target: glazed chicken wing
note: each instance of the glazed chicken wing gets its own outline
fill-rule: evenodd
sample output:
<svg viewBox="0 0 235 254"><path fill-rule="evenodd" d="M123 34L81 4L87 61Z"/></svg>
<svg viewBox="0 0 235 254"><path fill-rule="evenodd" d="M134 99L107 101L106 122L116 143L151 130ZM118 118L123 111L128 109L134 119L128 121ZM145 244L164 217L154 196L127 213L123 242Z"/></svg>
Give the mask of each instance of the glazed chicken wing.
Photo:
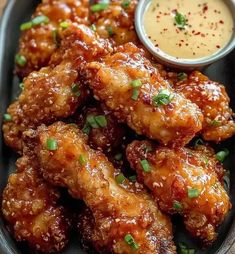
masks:
<svg viewBox="0 0 235 254"><path fill-rule="evenodd" d="M221 169L222 165L217 161L213 151L203 146L196 149L183 148L175 149L170 149L166 147L157 146L147 141L135 141L127 148L127 156L132 168L137 171L138 179L148 187L157 201L161 210L171 214L177 213L182 215L185 223L186 227L194 237L198 237L206 244L211 244L216 238L216 227L222 223L231 206L228 195L222 185L218 178L217 173L221 176Z"/></svg>
<svg viewBox="0 0 235 254"><path fill-rule="evenodd" d="M89 24L88 19L88 14L89 10L88 5L88 0L43 0L41 4L39 4L34 14L33 13L31 24L30 22L22 25L23 32L20 39L19 46L19 50L18 55L22 58L23 56L24 61L16 62L16 71L19 76L22 77L28 76L32 71L38 70L42 67L47 66L49 61L52 54L56 49L59 43L59 36L61 32L66 25L66 23L61 23L68 21L76 22L79 24Z"/></svg>
<svg viewBox="0 0 235 254"><path fill-rule="evenodd" d="M23 157L17 161L17 172L10 175L9 178L8 183L3 193L2 208L3 215L6 220L10 230L17 241L26 241L31 248L47 254L61 251L66 245L68 241L68 230L70 226L68 218L63 208L57 204L60 194L55 188L45 182L38 174L37 170L27 157Z"/></svg>
<svg viewBox="0 0 235 254"><path fill-rule="evenodd" d="M7 111L10 117L3 125L4 138L7 145L18 151L22 150L22 141L21 139L23 131L29 128L34 128L43 123L48 124L58 119L64 118L73 114L76 110L86 99L90 91L84 86L80 72L81 65L86 61L98 59L110 50L109 44L105 41L96 37L92 30L82 25L78 26L71 24L65 33L64 40L61 45L61 49L56 52L53 61L53 65L49 67L43 68L40 71L31 73L28 77L24 79L24 88L17 101L10 105Z"/></svg>
<svg viewBox="0 0 235 254"><path fill-rule="evenodd" d="M143 52L131 43L118 47L118 52L111 56L106 57L102 63L94 62L87 65L87 76L89 80L90 87L92 88L96 98L104 102L108 108L115 112L115 116L121 121L126 123L139 134L142 134L159 141L165 145L184 145L190 141L197 132L201 130L203 117L201 112L197 106L173 91L168 82L161 78L159 73L143 55Z"/></svg>
<svg viewBox="0 0 235 254"><path fill-rule="evenodd" d="M95 224L94 233L92 237L92 242L96 250L102 253L128 253L145 254L176 253L172 238L171 224L169 219L159 211L156 205L149 195L138 185L131 183L126 179L123 181L114 180L117 173L112 165L108 160L100 151L96 151L90 148L87 144L86 137L74 125L67 125L61 122L58 122L48 127L44 126L40 126L36 131L30 130L26 132L26 142L30 147L34 148L35 160L38 160L41 167L44 178L48 181L57 186L66 187L74 198L83 199L91 211L95 219ZM48 140L53 141L53 149L47 146Z"/></svg>
<svg viewBox="0 0 235 254"><path fill-rule="evenodd" d="M191 101L199 106L203 113L204 117L202 133L204 140L219 142L228 138L235 134L235 127L234 114L229 106L230 100L225 90L224 86L216 82L210 80L205 76L198 71L194 71L186 78L176 83L175 87L176 91L182 94Z"/></svg>

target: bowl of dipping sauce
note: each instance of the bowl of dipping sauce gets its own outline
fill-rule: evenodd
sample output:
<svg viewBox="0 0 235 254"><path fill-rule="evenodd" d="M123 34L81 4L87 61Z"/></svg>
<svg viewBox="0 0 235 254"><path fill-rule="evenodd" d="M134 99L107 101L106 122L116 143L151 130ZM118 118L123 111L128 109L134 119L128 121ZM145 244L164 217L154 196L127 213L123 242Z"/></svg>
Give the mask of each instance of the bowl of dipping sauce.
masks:
<svg viewBox="0 0 235 254"><path fill-rule="evenodd" d="M220 59L225 56L235 48L235 32L234 28L235 20L235 0L158 0L140 0L136 9L135 24L137 33L140 39L145 46L159 62L175 68L192 69L202 68Z"/></svg>

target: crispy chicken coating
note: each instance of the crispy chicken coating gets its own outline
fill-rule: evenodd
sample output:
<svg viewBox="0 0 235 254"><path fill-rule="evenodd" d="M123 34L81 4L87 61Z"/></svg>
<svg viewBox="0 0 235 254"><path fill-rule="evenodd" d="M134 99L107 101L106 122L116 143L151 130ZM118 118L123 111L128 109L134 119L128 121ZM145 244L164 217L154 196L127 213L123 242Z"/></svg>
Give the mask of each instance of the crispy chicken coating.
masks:
<svg viewBox="0 0 235 254"><path fill-rule="evenodd" d="M26 142L30 148L34 148L35 160L38 160L41 167L44 178L56 186L66 187L74 198L83 199L91 211L95 219L95 226L92 241L94 247L101 253L126 253L147 254L160 253L165 254L176 253L172 238L171 224L169 219L159 211L155 203L147 193L137 184L135 185L126 179L120 185L114 180L117 173L112 165L108 160L100 151L96 151L90 148L87 144L86 137L79 129L72 125L67 125L59 121L48 127L44 126L40 126L36 131L30 130L26 132ZM50 150L45 145L50 138L56 145L56 149ZM129 238L131 234L132 240L128 241L125 237Z"/></svg>
<svg viewBox="0 0 235 254"><path fill-rule="evenodd" d="M134 17L135 11L137 4L137 0L128 1L116 0L112 0L107 4L107 8L101 11L94 11L95 1L90 7L90 13L89 17L91 24L93 24L95 31L103 38L108 38L115 46L124 44L128 42L133 42L139 43L138 38L135 31L134 24Z"/></svg>
<svg viewBox="0 0 235 254"><path fill-rule="evenodd" d="M65 36L60 49L55 54L53 66L42 68L40 71L31 73L28 77L24 79L24 88L17 101L10 105L7 112L11 117L10 121L5 122L3 126L4 137L7 145L18 151L22 150L22 132L29 128L34 128L42 123L49 124L59 119L65 118L73 114L79 106L85 102L89 94L89 90L84 85L80 71L81 66L85 61L89 61L100 58L104 54L108 53L110 48L108 43L101 39L97 38L95 34L88 28L82 25L78 26L72 24L65 32Z"/></svg>
<svg viewBox="0 0 235 254"><path fill-rule="evenodd" d="M80 24L89 24L88 19L89 8L88 7L88 0L43 0L41 4L39 4L35 12L32 17L32 19L42 16L46 16L50 21L40 23L40 24L32 26L31 28L27 29L22 33L19 44L19 54L26 58L26 64L20 65L16 65L16 71L19 76L23 78L29 75L33 71L38 70L42 67L47 66L49 61L52 54L56 49L58 45L59 41L59 35L63 27L60 26L60 23L68 20Z"/></svg>
<svg viewBox="0 0 235 254"><path fill-rule="evenodd" d="M135 141L127 148L127 157L133 169L137 170L138 179L148 187L157 201L161 210L170 214L182 214L186 227L194 237L200 238L206 244L211 244L216 238L216 227L221 224L231 207L231 204L228 196L217 176L217 172L221 172L221 165L217 160L212 150L199 145L197 149L182 148L174 149L170 149L166 147L157 146L147 141Z"/></svg>
<svg viewBox="0 0 235 254"><path fill-rule="evenodd" d="M68 239L69 220L63 208L57 204L60 194L55 188L48 184L39 176L36 168L27 157L22 157L17 162L17 172L12 174L9 176L8 183L3 193L2 208L3 215L6 220L10 230L17 241L26 241L30 248L47 254L61 251L67 245Z"/></svg>
<svg viewBox="0 0 235 254"><path fill-rule="evenodd" d="M194 71L181 81L175 84L176 91L182 94L194 103L197 104L202 111L204 117L202 133L204 140L219 142L228 138L235 134L235 127L234 114L232 110L229 105L230 100L226 92L225 87L217 82L211 81L204 75L197 71Z"/></svg>
<svg viewBox="0 0 235 254"><path fill-rule="evenodd" d="M142 51L132 44L128 43L118 48L118 52L111 56L106 57L102 63L94 62L87 65L87 76L89 80L90 87L92 88L96 98L104 102L108 108L114 111L115 115L120 121L125 122L134 130L139 134L142 134L159 141L165 145L185 145L192 139L197 132L201 130L203 117L201 112L197 106L182 96L174 92L167 81L162 78L159 73L143 55Z"/></svg>

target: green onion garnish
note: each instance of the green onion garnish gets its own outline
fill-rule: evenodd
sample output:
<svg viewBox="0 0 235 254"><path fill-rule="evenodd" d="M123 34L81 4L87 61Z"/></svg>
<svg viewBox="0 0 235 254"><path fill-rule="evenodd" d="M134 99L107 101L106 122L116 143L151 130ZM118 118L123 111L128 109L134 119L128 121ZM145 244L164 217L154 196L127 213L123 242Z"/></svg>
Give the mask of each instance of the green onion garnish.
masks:
<svg viewBox="0 0 235 254"><path fill-rule="evenodd" d="M173 208L177 210L182 210L183 206L182 205L179 201L173 201Z"/></svg>
<svg viewBox="0 0 235 254"><path fill-rule="evenodd" d="M131 2L131 0L123 0L121 6L124 8L128 8Z"/></svg>
<svg viewBox="0 0 235 254"><path fill-rule="evenodd" d="M108 32L109 37L112 37L114 35L113 28L111 26L107 26L109 27L106 27L106 31Z"/></svg>
<svg viewBox="0 0 235 254"><path fill-rule="evenodd" d="M151 169L149 163L145 158L144 160L142 160L140 161L143 171L147 173L151 171Z"/></svg>
<svg viewBox="0 0 235 254"><path fill-rule="evenodd" d="M210 125L213 126L220 126L221 122L216 120L212 120L214 121L211 121Z"/></svg>
<svg viewBox="0 0 235 254"><path fill-rule="evenodd" d="M26 60L25 56L18 54L15 56L15 63L21 67L24 67L26 65L27 61L27 58Z"/></svg>
<svg viewBox="0 0 235 254"><path fill-rule="evenodd" d="M188 197L191 198L197 198L199 195L200 194L198 189L192 188L190 189L188 189Z"/></svg>
<svg viewBox="0 0 235 254"><path fill-rule="evenodd" d="M4 114L3 117L4 122L8 122L12 121L12 116L9 114Z"/></svg>
<svg viewBox="0 0 235 254"><path fill-rule="evenodd" d="M229 150L225 148L224 150L219 151L216 155L216 159L221 162L224 162L225 158L229 155Z"/></svg>
<svg viewBox="0 0 235 254"><path fill-rule="evenodd" d="M131 234L126 234L124 238L125 242L129 245L130 245L131 248L135 250L139 249L139 246L135 241Z"/></svg>
<svg viewBox="0 0 235 254"><path fill-rule="evenodd" d="M53 151L57 150L57 141L56 140L52 138L48 138L46 144L47 142L47 149L51 151Z"/></svg>
<svg viewBox="0 0 235 254"><path fill-rule="evenodd" d="M58 32L58 31L59 30L55 29L53 30L52 30L51 34L54 42L56 45L57 47L59 44L58 35L59 37Z"/></svg>
<svg viewBox="0 0 235 254"><path fill-rule="evenodd" d="M185 245L181 243L179 243L179 254L196 254L196 253L195 249L189 248Z"/></svg>
<svg viewBox="0 0 235 254"><path fill-rule="evenodd" d="M204 145L204 141L203 140L199 138L199 139L196 140L194 146L196 147L200 145Z"/></svg>
<svg viewBox="0 0 235 254"><path fill-rule="evenodd" d="M64 30L68 28L69 27L69 23L64 21L60 23L60 27Z"/></svg>
<svg viewBox="0 0 235 254"><path fill-rule="evenodd" d="M187 74L183 72L180 73L179 72L177 76L180 81L182 81L186 79L187 78Z"/></svg>
<svg viewBox="0 0 235 254"><path fill-rule="evenodd" d="M32 22L31 21L21 24L20 29L22 31L24 31L32 28L33 26Z"/></svg>
<svg viewBox="0 0 235 254"><path fill-rule="evenodd" d="M158 107L162 105L168 105L170 103L174 96L174 94L172 94L167 90L163 90L159 92L158 95L153 96L153 104Z"/></svg>
<svg viewBox="0 0 235 254"><path fill-rule="evenodd" d="M50 23L49 22L49 18L47 16L41 15L42 16L38 16L33 19L32 18L32 22L31 20L33 26L35 26L43 23L44 24Z"/></svg>
<svg viewBox="0 0 235 254"><path fill-rule="evenodd" d="M90 124L85 124L85 125L82 130L82 132L88 135L89 135L91 128L89 125Z"/></svg>
<svg viewBox="0 0 235 254"><path fill-rule="evenodd" d="M177 12L175 16L175 21L178 28L183 29L185 28L186 24L186 17L182 14Z"/></svg>
<svg viewBox="0 0 235 254"><path fill-rule="evenodd" d="M122 184L125 180L125 176L121 173L119 174L115 177L115 179L118 184Z"/></svg>
<svg viewBox="0 0 235 254"><path fill-rule="evenodd" d="M137 176L135 175L131 176L130 175L129 180L132 182L136 182L137 178Z"/></svg>
<svg viewBox="0 0 235 254"><path fill-rule="evenodd" d="M90 9L91 9L92 12L97 12L102 11L107 9L109 4L107 3L100 3L92 5Z"/></svg>
<svg viewBox="0 0 235 254"><path fill-rule="evenodd" d="M134 90L133 88L133 93L131 98L134 100L137 100L140 92L139 91L136 87Z"/></svg>
<svg viewBox="0 0 235 254"><path fill-rule="evenodd" d="M141 86L142 84L141 80L137 79L138 80L133 80L130 84L132 87L137 88Z"/></svg>
<svg viewBox="0 0 235 254"><path fill-rule="evenodd" d="M81 95L79 85L75 83L73 83L71 87L71 89L72 93L78 97Z"/></svg>
<svg viewBox="0 0 235 254"><path fill-rule="evenodd" d="M21 90L24 90L24 83L20 83L19 86Z"/></svg>
<svg viewBox="0 0 235 254"><path fill-rule="evenodd" d="M91 30L96 31L97 30L95 24L92 24L90 27Z"/></svg>
<svg viewBox="0 0 235 254"><path fill-rule="evenodd" d="M119 160L118 161L122 159L122 155L123 154L119 153L114 156L115 160Z"/></svg>
<svg viewBox="0 0 235 254"><path fill-rule="evenodd" d="M105 116L103 115L99 115L94 117L96 122L99 126L99 127L103 128L107 126L107 120Z"/></svg>
<svg viewBox="0 0 235 254"><path fill-rule="evenodd" d="M89 117L88 115L86 120L87 122L90 126L90 127L95 128L99 128L99 126L96 121L94 116L93 115L89 115Z"/></svg>
<svg viewBox="0 0 235 254"><path fill-rule="evenodd" d="M82 167L86 162L87 162L87 161L85 157L86 156L80 155L79 157L79 161Z"/></svg>

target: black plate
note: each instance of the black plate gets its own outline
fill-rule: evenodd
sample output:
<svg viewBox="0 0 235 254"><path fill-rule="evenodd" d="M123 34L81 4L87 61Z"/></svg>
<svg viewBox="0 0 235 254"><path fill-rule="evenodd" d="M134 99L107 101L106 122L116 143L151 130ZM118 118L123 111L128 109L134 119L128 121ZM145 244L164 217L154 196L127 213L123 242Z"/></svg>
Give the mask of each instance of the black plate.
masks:
<svg viewBox="0 0 235 254"><path fill-rule="evenodd" d="M0 39L0 127L2 124L2 117L11 101L14 100L19 93L19 87L18 89L19 80L13 76L14 60L14 56L17 50L18 39L19 35L19 25L28 19L38 3L38 1L20 0L11 0L8 5L5 11L1 22ZM219 230L219 236L215 244L209 249L203 250L198 247L195 242L189 237L182 224L177 222L175 228L175 242L184 242L188 245L197 249L197 254L222 254L229 253L229 250L235 239L235 195L231 195L233 193L235 193L235 172L233 168L235 164L235 137L219 145L217 148L226 147L230 150L230 155L225 164L226 169L231 170L231 179L230 194L234 207ZM227 91L231 99L231 105L235 111L235 50L228 57L212 65L204 71L210 78L218 81L226 85ZM15 168L16 155L8 148L4 144L2 140L2 136L0 136L0 194L6 184L9 173L13 172ZM0 254L28 254L29 252L21 246L19 246L12 240L3 223L2 219L0 219ZM79 247L78 241L74 240L70 248L62 254L80 254L84 253Z"/></svg>

